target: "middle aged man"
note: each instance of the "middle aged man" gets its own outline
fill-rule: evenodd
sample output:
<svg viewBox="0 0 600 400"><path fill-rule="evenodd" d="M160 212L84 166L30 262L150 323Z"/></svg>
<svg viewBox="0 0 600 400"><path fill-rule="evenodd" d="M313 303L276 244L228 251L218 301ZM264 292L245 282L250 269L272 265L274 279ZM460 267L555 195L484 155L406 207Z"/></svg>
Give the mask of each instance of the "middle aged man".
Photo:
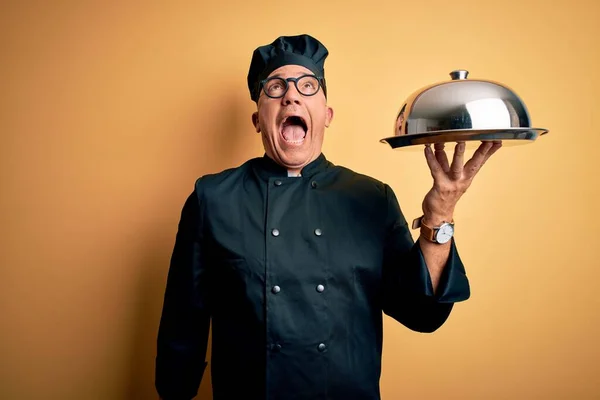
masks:
<svg viewBox="0 0 600 400"><path fill-rule="evenodd" d="M329 126L334 114L326 99L324 64L328 52L322 43L308 35L281 37L255 50L248 75L249 91L258 108L251 118L264 143L265 156L249 160L241 166L199 178L183 208L169 272L159 332L156 365L156 388L163 399L192 399L196 394L204 371L209 325L212 319L212 380L214 399L330 399L380 399L379 381L381 366L383 312L412 330L432 333L446 321L455 302L466 300L470 295L469 284L452 236L455 205L485 161L500 147L502 143L483 143L468 162L463 166L464 143L457 144L451 164L442 145L425 146L425 157L433 177L433 186L423 199L420 237L415 244L394 193L388 185L329 162L321 152L325 128Z"/></svg>

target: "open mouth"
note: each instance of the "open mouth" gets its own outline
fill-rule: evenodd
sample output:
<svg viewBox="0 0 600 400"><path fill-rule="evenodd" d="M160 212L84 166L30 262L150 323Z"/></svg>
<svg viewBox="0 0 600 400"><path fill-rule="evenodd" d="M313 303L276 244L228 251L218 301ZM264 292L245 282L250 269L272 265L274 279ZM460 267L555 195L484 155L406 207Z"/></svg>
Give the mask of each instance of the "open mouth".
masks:
<svg viewBox="0 0 600 400"><path fill-rule="evenodd" d="M307 125L305 121L302 117L298 116L289 116L284 118L282 122L281 131L282 136L285 142L292 144L302 144L306 136L307 130Z"/></svg>

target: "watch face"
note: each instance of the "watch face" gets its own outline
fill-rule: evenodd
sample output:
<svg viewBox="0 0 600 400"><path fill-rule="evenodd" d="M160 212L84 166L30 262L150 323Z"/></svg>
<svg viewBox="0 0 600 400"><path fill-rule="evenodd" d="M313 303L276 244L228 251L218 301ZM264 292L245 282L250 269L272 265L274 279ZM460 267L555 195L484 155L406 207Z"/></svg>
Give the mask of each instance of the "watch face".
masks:
<svg viewBox="0 0 600 400"><path fill-rule="evenodd" d="M436 241L439 243L446 243L451 240L452 236L453 236L454 230L452 225L448 223L443 223L440 227L436 235Z"/></svg>

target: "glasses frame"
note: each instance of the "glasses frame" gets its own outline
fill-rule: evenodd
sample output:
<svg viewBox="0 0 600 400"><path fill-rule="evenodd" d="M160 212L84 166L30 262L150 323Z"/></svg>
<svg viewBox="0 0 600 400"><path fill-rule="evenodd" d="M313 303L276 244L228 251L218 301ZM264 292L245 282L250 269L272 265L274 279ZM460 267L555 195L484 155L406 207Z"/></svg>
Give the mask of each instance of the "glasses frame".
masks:
<svg viewBox="0 0 600 400"><path fill-rule="evenodd" d="M295 87L299 94L306 97L310 97L316 95L322 87L326 97L325 81L324 77L313 75L315 74L305 74L296 78L291 77L289 78L284 78L277 76L271 77L260 81L260 90L268 97L274 99L282 98L286 94L289 89L289 82L293 82ZM314 94L305 94L300 91L298 87L298 81L307 77L317 78L316 79L318 83L318 87ZM285 89L280 96L272 96L267 93L264 86L268 81L279 79L285 83Z"/></svg>

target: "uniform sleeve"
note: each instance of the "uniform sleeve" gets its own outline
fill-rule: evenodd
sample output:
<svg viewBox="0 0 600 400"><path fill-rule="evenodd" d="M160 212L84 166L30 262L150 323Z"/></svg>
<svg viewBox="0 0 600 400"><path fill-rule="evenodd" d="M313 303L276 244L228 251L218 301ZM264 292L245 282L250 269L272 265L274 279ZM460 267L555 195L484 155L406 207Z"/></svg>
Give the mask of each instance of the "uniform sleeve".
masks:
<svg viewBox="0 0 600 400"><path fill-rule="evenodd" d="M188 400L196 396L203 373L207 363L205 361L210 322L210 313L207 300L209 283L207 266L202 263L202 217L200 200L196 190L188 198L183 207L169 269L157 341L157 352L155 370L155 384L160 397L165 400Z"/></svg>
<svg viewBox="0 0 600 400"><path fill-rule="evenodd" d="M449 257L441 276L437 291L434 293L430 275L418 242L414 243L407 223L402 213L395 195L392 189L386 185L387 214L383 272L383 311L410 329L420 332L433 332L443 325L452 310L454 303L466 300L470 297L470 287L464 266L457 251L454 239L452 239Z"/></svg>

